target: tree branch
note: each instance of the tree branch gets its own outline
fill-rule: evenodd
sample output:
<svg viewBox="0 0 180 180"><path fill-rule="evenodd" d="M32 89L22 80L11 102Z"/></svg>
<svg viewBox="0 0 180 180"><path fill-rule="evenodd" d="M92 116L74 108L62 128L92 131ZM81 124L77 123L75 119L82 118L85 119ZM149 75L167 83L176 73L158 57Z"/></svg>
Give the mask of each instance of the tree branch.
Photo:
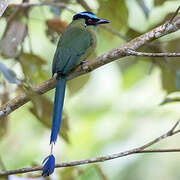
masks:
<svg viewBox="0 0 180 180"><path fill-rule="evenodd" d="M10 0L0 0L0 17L1 17L8 6L8 5L10 2Z"/></svg>
<svg viewBox="0 0 180 180"><path fill-rule="evenodd" d="M172 53L153 53L139 52L129 49L126 49L125 51L127 56L136 56L151 57L180 57L180 53L174 53L176 52Z"/></svg>
<svg viewBox="0 0 180 180"><path fill-rule="evenodd" d="M55 166L57 168L67 167L80 165L93 163L102 162L110 160L115 159L133 154L142 153L153 153L172 152L180 152L180 148L176 149L160 149L144 150L147 148L161 141L166 138L174 135L180 132L180 129L175 131L176 127L179 125L180 121L180 120L178 120L169 131L149 142L139 147L133 149L118 153L104 156L88 159L76 161L60 163ZM42 170L43 166L34 166L36 167L18 169L14 170L4 171L0 171L0 177L9 175L14 174L24 173Z"/></svg>
<svg viewBox="0 0 180 180"><path fill-rule="evenodd" d="M172 16L170 20L169 21L170 24L176 16L177 16L180 9L180 5Z"/></svg>
<svg viewBox="0 0 180 180"><path fill-rule="evenodd" d="M67 80L72 79L83 74L90 72L106 64L116 60L123 57L127 56L127 49L130 49L134 51L147 43L155 40L161 37L174 32L180 29L180 16L178 16L171 21L171 23L167 22L160 26L144 34L117 48L115 48L108 52L92 60L85 63L81 66L81 65L77 66L69 75ZM6 116L29 101L30 101L30 98L24 93L21 94L0 107L0 119ZM33 91L38 94L43 94L52 89L55 87L56 82L55 78L51 78L51 79L45 81L33 88Z"/></svg>

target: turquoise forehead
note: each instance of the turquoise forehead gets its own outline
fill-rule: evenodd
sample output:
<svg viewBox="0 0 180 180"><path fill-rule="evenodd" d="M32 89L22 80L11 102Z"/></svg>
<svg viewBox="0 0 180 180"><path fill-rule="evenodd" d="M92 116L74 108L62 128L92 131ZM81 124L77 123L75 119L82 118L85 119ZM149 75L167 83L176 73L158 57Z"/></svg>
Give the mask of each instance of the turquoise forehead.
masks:
<svg viewBox="0 0 180 180"><path fill-rule="evenodd" d="M90 13L82 12L80 13L75 14L78 15L83 15L88 16L88 17L97 19L98 17L95 15Z"/></svg>

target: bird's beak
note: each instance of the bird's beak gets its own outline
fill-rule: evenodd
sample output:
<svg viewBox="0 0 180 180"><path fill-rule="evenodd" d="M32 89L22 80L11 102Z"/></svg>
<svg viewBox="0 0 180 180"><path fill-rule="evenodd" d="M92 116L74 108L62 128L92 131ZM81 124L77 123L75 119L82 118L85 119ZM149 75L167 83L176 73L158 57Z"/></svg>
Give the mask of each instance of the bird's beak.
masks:
<svg viewBox="0 0 180 180"><path fill-rule="evenodd" d="M111 21L104 19L100 19L95 23L98 24L104 24L111 23Z"/></svg>

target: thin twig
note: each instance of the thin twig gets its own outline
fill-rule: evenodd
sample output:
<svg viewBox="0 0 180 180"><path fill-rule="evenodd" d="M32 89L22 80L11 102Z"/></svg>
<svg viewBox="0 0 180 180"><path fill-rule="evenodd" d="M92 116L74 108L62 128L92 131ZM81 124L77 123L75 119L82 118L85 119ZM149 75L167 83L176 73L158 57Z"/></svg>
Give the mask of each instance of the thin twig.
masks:
<svg viewBox="0 0 180 180"><path fill-rule="evenodd" d="M175 52L173 53L153 53L139 52L129 49L125 49L125 52L127 56L136 56L151 57L180 57L180 53Z"/></svg>
<svg viewBox="0 0 180 180"><path fill-rule="evenodd" d="M96 164L95 167L101 177L101 180L108 180L107 176L105 174L99 165Z"/></svg>
<svg viewBox="0 0 180 180"><path fill-rule="evenodd" d="M69 75L67 80L72 79L83 74L85 74L94 70L104 65L113 61L124 57L128 55L127 54L126 49L130 49L134 51L146 44L170 33L175 32L180 29L180 16L179 16L175 18L174 18L173 22L170 24L167 22L160 26L144 34L117 48L115 48L108 52L100 56L93 60L88 61L81 66L81 65L77 66ZM29 101L30 101L30 98L24 92L0 107L0 119L6 116ZM34 92L38 94L43 94L47 92L55 87L56 82L55 78L51 78L51 79L45 81L33 88Z"/></svg>
<svg viewBox="0 0 180 180"><path fill-rule="evenodd" d="M139 0L136 2L138 2L146 17L147 19L149 17L150 9L149 9L144 1L145 0Z"/></svg>
<svg viewBox="0 0 180 180"><path fill-rule="evenodd" d="M91 11L91 9L87 3L85 2L87 1L81 0L77 0L77 1L85 10L90 11Z"/></svg>
<svg viewBox="0 0 180 180"><path fill-rule="evenodd" d="M115 154L107 155L108 156L103 156L95 158L88 159L77 161L63 162L55 165L57 166L54 167L58 168L69 167L83 165L87 164L94 163L102 162L115 159L126 156L134 154L151 153L171 153L169 152L175 153L180 152L180 148L175 148L177 149L161 149L143 150L136 150L132 152L131 151L127 151ZM4 171L0 171L0 177L15 174L19 174L37 171L41 171L43 167L44 166L34 166L36 167L25 168L12 170Z"/></svg>
<svg viewBox="0 0 180 180"><path fill-rule="evenodd" d="M180 6L179 6L169 21L169 23L172 23L173 19L176 17L180 9Z"/></svg>
<svg viewBox="0 0 180 180"><path fill-rule="evenodd" d="M76 13L73 9L69 8L68 4L60 2L56 2L46 1L44 2L40 3L42 2L36 3L28 3L24 2L26 3L16 4L11 4L8 6L17 7L25 8L29 7L42 6L54 6L67 9L68 10L71 12Z"/></svg>
<svg viewBox="0 0 180 180"><path fill-rule="evenodd" d="M176 149L160 149L144 150L147 148L161 141L166 138L174 135L180 132L180 130L176 130L175 132L176 127L179 125L180 121L179 119L173 126L170 130L165 133L157 138L139 147L135 148L122 152L114 154L93 158L83 160L67 162L56 164L55 168L59 168L66 167L75 166L93 163L102 162L110 160L115 159L133 154L142 153L155 153L176 152L180 152L180 148ZM25 168L20 169L5 171L1 171L0 173L0 177L3 176L5 176L13 174L25 173L29 172L38 171L42 170L42 166L35 166L37 167Z"/></svg>

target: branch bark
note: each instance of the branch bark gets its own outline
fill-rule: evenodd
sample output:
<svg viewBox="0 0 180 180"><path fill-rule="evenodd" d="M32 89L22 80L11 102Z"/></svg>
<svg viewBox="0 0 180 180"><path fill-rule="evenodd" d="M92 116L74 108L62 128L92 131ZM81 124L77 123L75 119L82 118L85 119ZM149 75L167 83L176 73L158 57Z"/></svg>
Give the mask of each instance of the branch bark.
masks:
<svg viewBox="0 0 180 180"><path fill-rule="evenodd" d="M153 153L172 152L180 152L180 148L176 149L160 149L144 150L151 146L161 141L166 138L174 135L180 132L180 129L176 130L175 130L178 125L179 125L180 121L180 120L178 120L169 131L149 142L139 147L135 148L122 152L114 154L103 156L95 158L88 159L76 161L60 163L55 166L57 168L67 167L80 165L93 163L102 162L110 160L115 159L126 156L134 154L145 153ZM14 174L25 173L29 172L38 171L42 170L43 166L35 166L37 167L25 168L20 169L5 171L0 171L0 177Z"/></svg>
<svg viewBox="0 0 180 180"><path fill-rule="evenodd" d="M160 26L132 40L117 48L115 48L108 52L92 60L85 63L81 66L80 65L75 68L68 76L68 80L92 71L106 64L116 60L124 57L127 56L127 49L131 49L133 52L147 43L155 40L161 37L171 33L175 32L180 29L180 16L177 17L176 17L172 20L167 22ZM21 94L0 107L0 119L1 119L9 114L29 101L30 101L30 98L24 93ZM45 81L33 88L33 91L38 94L42 94L47 92L55 87L56 82L55 78L51 78L51 79Z"/></svg>

